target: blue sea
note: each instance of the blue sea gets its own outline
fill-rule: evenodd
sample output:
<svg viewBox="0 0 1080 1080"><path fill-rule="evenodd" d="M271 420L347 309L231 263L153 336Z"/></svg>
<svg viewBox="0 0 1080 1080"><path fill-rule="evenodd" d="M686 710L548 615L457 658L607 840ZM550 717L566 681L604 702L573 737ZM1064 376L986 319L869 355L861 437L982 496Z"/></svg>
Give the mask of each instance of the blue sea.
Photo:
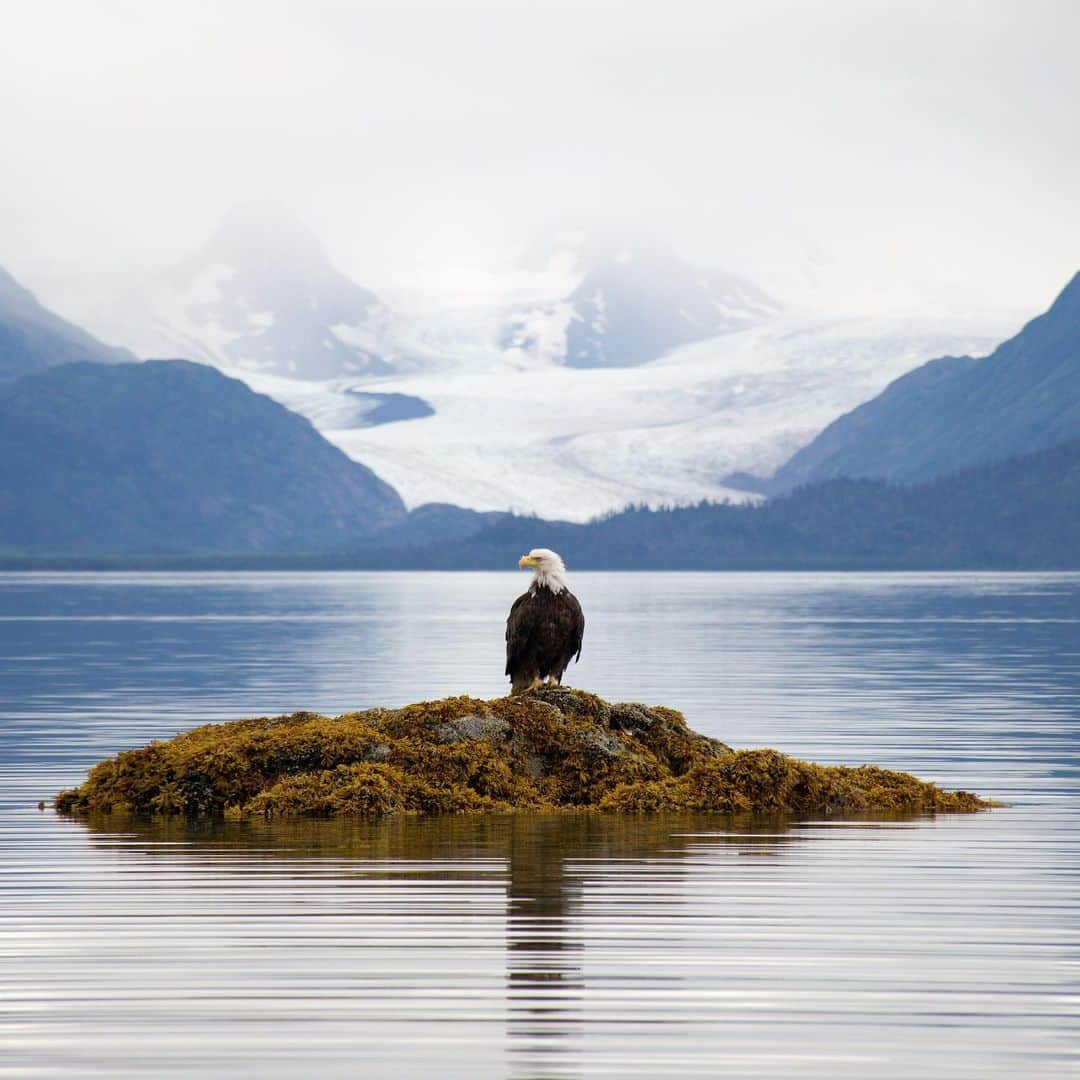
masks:
<svg viewBox="0 0 1080 1080"><path fill-rule="evenodd" d="M676 706L695 728L739 747L768 746L819 762L886 765L1010 804L980 815L809 820L698 817L509 816L278 824L86 823L37 808L102 757L205 722L310 709L329 714L455 694L503 695L503 619L526 578L510 573L24 573L0 575L0 1076L443 1077L1076 1077L1080 1067L1080 574L576 574L571 582L587 614L584 654L566 681L609 698Z"/></svg>

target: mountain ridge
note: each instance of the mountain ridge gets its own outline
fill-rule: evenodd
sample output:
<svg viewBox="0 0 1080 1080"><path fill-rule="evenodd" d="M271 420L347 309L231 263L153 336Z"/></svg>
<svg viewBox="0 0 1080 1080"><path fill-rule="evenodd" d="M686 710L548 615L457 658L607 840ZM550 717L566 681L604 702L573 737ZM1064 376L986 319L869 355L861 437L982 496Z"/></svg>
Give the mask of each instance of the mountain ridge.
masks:
<svg viewBox="0 0 1080 1080"><path fill-rule="evenodd" d="M307 420L213 368L181 359L110 365L79 362L28 375L4 388L0 401L0 549L51 552L154 552L303 550L340 547L407 518L400 496L374 473L324 440Z"/></svg>
<svg viewBox="0 0 1080 1080"><path fill-rule="evenodd" d="M798 485L837 476L876 477L902 481L923 480L967 466L1048 448L1080 435L1080 271L1072 277L1047 311L1033 319L984 359L946 357L932 361L890 383L881 394L834 421L776 471L768 486L772 492L784 492Z"/></svg>
<svg viewBox="0 0 1080 1080"><path fill-rule="evenodd" d="M125 349L106 345L78 326L62 318L40 304L32 292L23 286L7 271L0 266L0 380L6 381L56 365L80 361L111 363L132 361L136 358Z"/></svg>
<svg viewBox="0 0 1080 1080"><path fill-rule="evenodd" d="M0 566L11 569L40 567L214 569L512 570L521 551L548 545L563 554L571 570L815 570L1080 570L1080 439L1044 451L967 469L918 485L898 485L879 480L842 478L806 486L755 507L712 503L666 510L633 508L582 525L506 514L485 515L452 507L431 507L428 513L449 523L450 533L435 543L423 528L411 534L409 522L372 537L370 546L324 553L126 558L50 558L10 553L0 559Z"/></svg>

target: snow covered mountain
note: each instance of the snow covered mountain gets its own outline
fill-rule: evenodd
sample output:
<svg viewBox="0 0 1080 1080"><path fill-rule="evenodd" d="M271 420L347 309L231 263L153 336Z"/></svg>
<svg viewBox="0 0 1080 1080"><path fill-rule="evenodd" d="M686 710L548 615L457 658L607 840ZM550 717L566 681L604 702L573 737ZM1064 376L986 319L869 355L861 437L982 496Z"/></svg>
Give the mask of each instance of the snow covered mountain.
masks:
<svg viewBox="0 0 1080 1080"><path fill-rule="evenodd" d="M333 269L316 238L294 219L277 212L244 210L231 213L205 249L160 278L139 298L129 326L86 319L96 333L145 355L181 355L209 361L308 418L326 437L396 487L409 507L435 501L485 511L511 510L579 521L638 502L653 506L726 498L756 498L732 474L769 475L837 417L876 395L892 380L937 355L986 354L1020 324L1011 317L831 319L785 311L745 279L699 270L654 243L593 238L552 272L550 254L474 304L400 293L390 309Z"/></svg>
<svg viewBox="0 0 1080 1080"><path fill-rule="evenodd" d="M631 367L657 359L675 347L755 326L776 315L781 307L752 282L731 273L694 267L660 244L636 240L598 257L592 255L577 286L563 299L551 305L533 307L514 313L503 333L503 345L581 368Z"/></svg>
<svg viewBox="0 0 1080 1080"><path fill-rule="evenodd" d="M347 374L378 375L394 370L381 351L389 314L375 294L353 282L334 267L317 237L289 211L274 206L245 205L228 212L204 247L86 321L110 340L123 341L140 356L183 356L239 371L264 371L301 379L324 379Z"/></svg>

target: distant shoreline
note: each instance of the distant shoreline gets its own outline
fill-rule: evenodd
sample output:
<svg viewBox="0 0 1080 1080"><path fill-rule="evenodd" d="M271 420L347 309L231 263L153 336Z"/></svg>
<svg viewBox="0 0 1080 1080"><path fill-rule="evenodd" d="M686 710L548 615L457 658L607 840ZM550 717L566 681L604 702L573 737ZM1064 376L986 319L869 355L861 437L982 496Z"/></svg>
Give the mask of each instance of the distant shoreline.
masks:
<svg viewBox="0 0 1080 1080"><path fill-rule="evenodd" d="M516 572L513 560L499 564L445 565L422 560L392 559L379 560L325 555L282 556L129 556L74 557L16 556L0 557L0 573L46 571L71 572L350 572L427 572L431 573ZM836 561L815 563L765 562L722 565L630 565L578 563L572 567L577 572L646 573L981 573L1061 573L1080 572L1079 557L1075 562L1056 565L1021 565L998 562L980 564L937 562Z"/></svg>

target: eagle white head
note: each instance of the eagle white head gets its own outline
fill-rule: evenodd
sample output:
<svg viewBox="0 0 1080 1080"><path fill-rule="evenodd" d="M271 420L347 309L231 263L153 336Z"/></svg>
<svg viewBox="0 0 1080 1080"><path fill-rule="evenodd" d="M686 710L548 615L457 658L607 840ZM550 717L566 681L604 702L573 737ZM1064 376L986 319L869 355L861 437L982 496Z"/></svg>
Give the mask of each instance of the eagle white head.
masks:
<svg viewBox="0 0 1080 1080"><path fill-rule="evenodd" d="M565 565L561 557L554 551L544 548L536 548L521 557L518 564L520 568L529 568L534 570L533 587L545 587L557 594L568 588Z"/></svg>

